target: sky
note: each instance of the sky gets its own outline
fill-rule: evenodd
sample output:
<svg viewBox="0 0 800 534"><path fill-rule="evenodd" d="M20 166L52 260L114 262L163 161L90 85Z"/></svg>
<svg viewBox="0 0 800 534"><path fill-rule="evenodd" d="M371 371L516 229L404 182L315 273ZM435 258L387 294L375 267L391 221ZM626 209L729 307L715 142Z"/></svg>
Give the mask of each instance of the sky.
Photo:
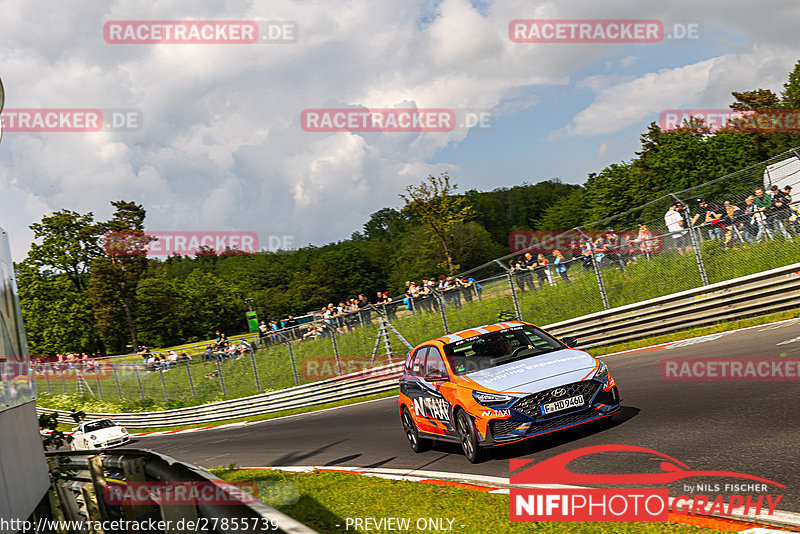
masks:
<svg viewBox="0 0 800 534"><path fill-rule="evenodd" d="M58 109L85 110L71 114L72 125L87 110L101 110L100 131L58 131L62 122L40 131L15 131L6 115L0 151L0 225L9 233L14 261L24 260L34 236L28 226L54 211L69 209L105 220L113 214L112 200L134 200L147 209L146 230L157 232L238 232L257 235L261 247L318 245L349 238L378 209L403 206L399 194L428 175L448 172L461 189L489 190L550 179L579 184L608 165L635 157L640 135L666 109L728 108L732 92L766 87L778 93L800 55L797 38L800 4L794 0L760 2L667 0L659 3L628 0L501 1L497 2L387 0L348 2L314 1L103 1L5 0L0 21L0 74L6 93L4 114L25 110L38 117ZM514 42L508 32L514 20L579 20L657 20L665 30L660 42ZM453 119L445 131L320 131L305 119L304 112L345 108L451 110ZM209 22L242 21L256 26L258 43L117 42L108 28L133 28L128 21ZM681 38L682 29L692 29L694 38ZM470 129L467 117L484 119Z"/></svg>

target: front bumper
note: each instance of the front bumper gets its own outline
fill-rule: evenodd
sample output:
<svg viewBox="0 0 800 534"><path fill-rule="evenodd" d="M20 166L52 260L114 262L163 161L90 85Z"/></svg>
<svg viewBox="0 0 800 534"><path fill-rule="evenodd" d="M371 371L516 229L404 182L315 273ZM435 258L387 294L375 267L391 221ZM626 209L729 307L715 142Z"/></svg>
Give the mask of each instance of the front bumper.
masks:
<svg viewBox="0 0 800 534"><path fill-rule="evenodd" d="M115 447L130 442L130 435L124 435L123 437L111 439L103 442L98 441L94 442L88 441L88 448L93 449L99 449Z"/></svg>
<svg viewBox="0 0 800 534"><path fill-rule="evenodd" d="M488 422L486 438L481 445L490 446L510 443L584 424L610 416L620 410L620 398L619 391L612 378L610 382L590 379L524 397L514 402L508 409L510 417L503 419L493 419ZM566 393L561 393L562 398L582 394L587 401L585 406L566 410L553 414L541 415L540 405L556 400L550 393L559 389L566 389Z"/></svg>

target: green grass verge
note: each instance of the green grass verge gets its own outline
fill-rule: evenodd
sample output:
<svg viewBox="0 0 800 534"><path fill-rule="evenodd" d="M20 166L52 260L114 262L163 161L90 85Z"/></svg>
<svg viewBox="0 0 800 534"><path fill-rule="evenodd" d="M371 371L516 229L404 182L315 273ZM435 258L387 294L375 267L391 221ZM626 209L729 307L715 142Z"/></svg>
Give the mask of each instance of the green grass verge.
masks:
<svg viewBox="0 0 800 534"><path fill-rule="evenodd" d="M509 495L491 494L460 488L438 486L408 481L390 480L336 472L296 473L273 471L220 468L211 471L230 483L253 482L258 486L260 500L321 533L344 533L347 518L410 518L412 532L433 532L416 526L417 519L442 518L445 528L449 525L448 519L452 520L452 532L470 534L481 533L494 534L498 533L535 532L545 534L588 533L638 533L711 534L717 530L667 523L513 523L509 521ZM351 526L348 532L361 532Z"/></svg>

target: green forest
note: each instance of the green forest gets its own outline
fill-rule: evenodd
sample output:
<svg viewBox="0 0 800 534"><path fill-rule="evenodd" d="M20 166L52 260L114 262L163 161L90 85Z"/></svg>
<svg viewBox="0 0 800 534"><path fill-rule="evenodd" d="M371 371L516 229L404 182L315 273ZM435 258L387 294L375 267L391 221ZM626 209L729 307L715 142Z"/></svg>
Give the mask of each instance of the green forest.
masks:
<svg viewBox="0 0 800 534"><path fill-rule="evenodd" d="M116 213L107 221L96 221L93 214L63 209L30 226L36 238L26 258L16 266L21 303L31 356L44 357L68 351L107 354L131 352L133 331L139 344L160 347L208 339L217 328L232 334L245 331L246 299L250 299L261 320L297 315L364 293L372 302L377 291L388 291L393 298L402 294L405 280L464 271L508 253L508 235L511 230L566 230L617 214L670 192L692 187L759 162L800 144L800 133L747 133L728 129L713 133L701 126L662 131L655 122L640 137L641 147L634 157L590 174L582 186L563 183L560 177L489 191L458 191L447 177L420 177L421 184L397 192L406 203L402 209L378 209L351 238L322 246L309 246L290 251L221 254L205 251L194 256L172 256L162 260L139 255L110 256L103 250L100 238L110 232L146 233L146 207L134 201L112 200ZM730 107L737 110L800 109L800 62L796 63L779 95L763 88L734 93Z"/></svg>

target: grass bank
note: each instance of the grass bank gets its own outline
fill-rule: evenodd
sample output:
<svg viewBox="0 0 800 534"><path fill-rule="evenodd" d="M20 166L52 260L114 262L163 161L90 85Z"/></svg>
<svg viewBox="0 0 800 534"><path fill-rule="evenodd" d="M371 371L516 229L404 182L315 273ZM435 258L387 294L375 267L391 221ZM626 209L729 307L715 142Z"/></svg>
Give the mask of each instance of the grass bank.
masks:
<svg viewBox="0 0 800 534"><path fill-rule="evenodd" d="M355 518L408 518L411 532L435 532L429 519L437 519L451 532L468 534L485 533L489 534L527 532L546 534L591 533L670 534L711 534L720 531L704 528L667 523L515 523L509 522L509 496L485 493L466 489L332 472L305 473L221 468L211 471L229 482L253 482L258 486L260 500L321 533L364 532L353 527Z"/></svg>

